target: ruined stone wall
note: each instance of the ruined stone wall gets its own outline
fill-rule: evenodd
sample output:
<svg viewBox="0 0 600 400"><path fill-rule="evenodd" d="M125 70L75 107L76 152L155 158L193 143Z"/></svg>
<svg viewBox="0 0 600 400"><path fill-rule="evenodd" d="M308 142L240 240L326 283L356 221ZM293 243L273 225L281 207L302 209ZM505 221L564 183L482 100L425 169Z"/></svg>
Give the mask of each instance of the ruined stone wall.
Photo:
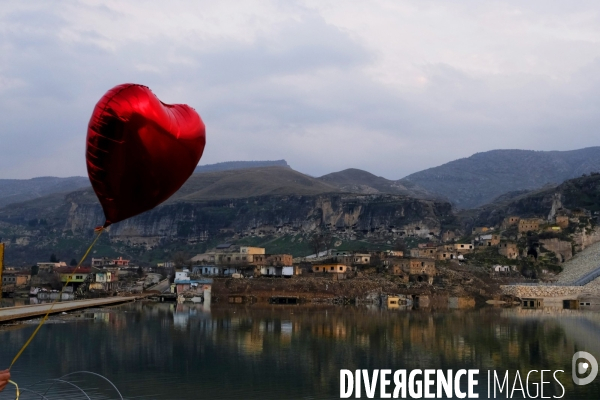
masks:
<svg viewBox="0 0 600 400"><path fill-rule="evenodd" d="M577 296L584 293L592 293L589 289L585 289L581 286L545 286L541 285L537 286L503 285L500 288L504 294L511 295L520 298L531 298L556 297ZM600 293L599 291L594 293Z"/></svg>

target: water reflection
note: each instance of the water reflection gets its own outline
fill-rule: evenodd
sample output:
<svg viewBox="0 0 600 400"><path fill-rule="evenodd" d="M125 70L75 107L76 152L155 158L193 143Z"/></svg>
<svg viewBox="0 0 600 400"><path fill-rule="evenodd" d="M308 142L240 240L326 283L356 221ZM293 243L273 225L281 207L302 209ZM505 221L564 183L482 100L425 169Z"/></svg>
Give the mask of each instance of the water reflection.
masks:
<svg viewBox="0 0 600 400"><path fill-rule="evenodd" d="M437 311L415 311L357 308L353 307L243 306L156 303L144 302L108 309L90 310L71 323L46 325L15 367L15 376L24 384L33 380L55 377L77 370L90 370L106 375L129 397L173 399L259 399L304 398L327 399L339 398L339 369L479 368L482 372L480 388L485 389L485 369L519 371L522 375L533 369L565 370L561 380L569 399L597 398L600 393L600 383L581 387L573 385L570 378L571 356L581 349L600 357L600 314L570 310L550 314L543 310L492 309ZM7 364L33 328L0 330L0 363ZM553 394L562 393L560 388L552 387ZM483 392L479 398L488 398Z"/></svg>

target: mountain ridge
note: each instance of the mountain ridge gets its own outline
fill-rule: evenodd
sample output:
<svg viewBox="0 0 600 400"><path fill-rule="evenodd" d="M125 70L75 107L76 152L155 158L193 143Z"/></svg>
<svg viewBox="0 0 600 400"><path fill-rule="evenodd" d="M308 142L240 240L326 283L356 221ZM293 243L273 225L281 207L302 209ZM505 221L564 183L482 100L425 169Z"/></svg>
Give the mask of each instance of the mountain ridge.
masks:
<svg viewBox="0 0 600 400"><path fill-rule="evenodd" d="M492 201L502 194L517 190L531 190L540 188L547 184L558 184L586 173L600 171L600 147L589 147L577 150L559 151L508 150L503 149L477 153L471 156L453 161L409 175L403 179L414 183L429 191L450 199L455 206L465 209L478 207Z"/></svg>

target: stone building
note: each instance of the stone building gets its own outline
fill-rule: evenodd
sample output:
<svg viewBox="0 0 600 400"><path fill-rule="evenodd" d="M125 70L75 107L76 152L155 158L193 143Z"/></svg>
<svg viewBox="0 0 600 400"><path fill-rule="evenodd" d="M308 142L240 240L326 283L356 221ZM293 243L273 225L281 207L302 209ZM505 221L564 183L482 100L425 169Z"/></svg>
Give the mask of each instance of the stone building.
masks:
<svg viewBox="0 0 600 400"><path fill-rule="evenodd" d="M530 218L526 219L522 219L519 221L518 230L521 233L525 233L529 231L535 231L539 230L540 222L541 221L537 218Z"/></svg>
<svg viewBox="0 0 600 400"><path fill-rule="evenodd" d="M505 218L504 219L502 225L503 228L509 228L507 227L518 225L520 221L520 217L516 216L509 216Z"/></svg>
<svg viewBox="0 0 600 400"><path fill-rule="evenodd" d="M425 258L434 259L436 258L437 248L435 247L427 247L423 248L416 248L410 249L410 257L417 258Z"/></svg>
<svg viewBox="0 0 600 400"><path fill-rule="evenodd" d="M498 247L499 254L500 254L510 259L517 259L519 255L517 244L513 242L501 242Z"/></svg>
<svg viewBox="0 0 600 400"><path fill-rule="evenodd" d="M556 218L556 225L563 229L567 228L569 225L569 217L565 215L557 215Z"/></svg>
<svg viewBox="0 0 600 400"><path fill-rule="evenodd" d="M437 272L434 260L421 258L422 259L416 258L418 259L410 259L410 264L409 271L410 275L420 275L435 276Z"/></svg>

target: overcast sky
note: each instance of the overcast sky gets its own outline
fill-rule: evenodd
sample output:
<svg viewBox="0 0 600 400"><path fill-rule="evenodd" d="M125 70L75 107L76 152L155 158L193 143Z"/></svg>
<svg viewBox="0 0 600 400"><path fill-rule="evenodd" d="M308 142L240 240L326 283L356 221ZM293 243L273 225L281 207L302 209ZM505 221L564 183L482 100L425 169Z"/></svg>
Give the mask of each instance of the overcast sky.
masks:
<svg viewBox="0 0 600 400"><path fill-rule="evenodd" d="M353 167L393 179L481 151L503 148L543 150L567 150L599 145L600 111L600 3L592 1L567 2L537 1L496 2L466 1L267 1L40 1L3 1L0 7L0 178L86 175L84 155L87 124L95 103L110 87L127 82L146 84L165 103L188 103L200 113L207 127L207 144L201 164L235 160L286 159L294 169L316 176Z"/></svg>

